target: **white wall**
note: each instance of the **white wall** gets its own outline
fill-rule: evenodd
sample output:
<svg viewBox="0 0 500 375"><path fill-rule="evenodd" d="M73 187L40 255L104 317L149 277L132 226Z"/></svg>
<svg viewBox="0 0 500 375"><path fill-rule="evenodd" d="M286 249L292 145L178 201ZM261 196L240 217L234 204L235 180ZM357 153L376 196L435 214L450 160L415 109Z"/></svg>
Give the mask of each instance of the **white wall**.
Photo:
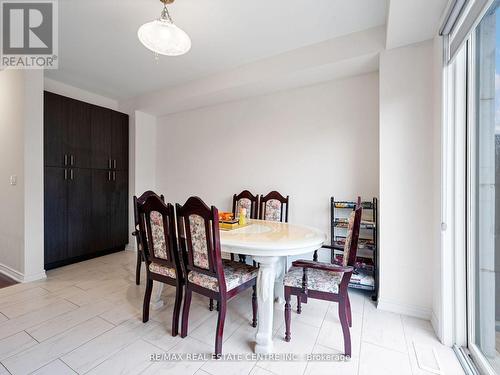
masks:
<svg viewBox="0 0 500 375"><path fill-rule="evenodd" d="M157 118L149 114L139 111L132 111L130 115L129 150L129 233L134 232L133 202L132 198L134 195L139 196L144 192L148 190L156 191L156 154ZM135 249L136 242L134 237L130 235L128 249Z"/></svg>
<svg viewBox="0 0 500 375"><path fill-rule="evenodd" d="M380 247L380 289L379 308L430 319L431 315L433 292L433 268L432 263L435 253L440 251L436 239L439 228L434 217L436 198L436 177L434 165L439 156L435 141L434 94L433 41L427 41L422 43L383 52L380 59Z"/></svg>
<svg viewBox="0 0 500 375"><path fill-rule="evenodd" d="M20 278L24 271L24 154L24 131L23 127L24 115L24 72L19 70L2 70L0 74L0 203L3 213L0 217L0 264L0 270L7 272L9 268ZM10 186L9 179L11 175L17 175L18 179L16 186Z"/></svg>
<svg viewBox="0 0 500 375"><path fill-rule="evenodd" d="M0 272L21 281L29 281L44 277L43 260L43 106L42 98L43 88L43 71L4 70L0 72L0 203L3 213L0 218ZM11 185L9 180L12 175L17 176L17 185Z"/></svg>
<svg viewBox="0 0 500 375"><path fill-rule="evenodd" d="M265 194L274 189L290 197L290 222L307 224L320 228L329 234L329 199L333 194L339 199L354 199L358 194L367 199L378 195L378 152L378 73L364 75L326 83L165 116L158 119L157 140L157 163L156 184L159 192L165 194L167 201L183 203L190 195L199 195L208 205L213 204L222 210L231 210L232 194L248 189L254 193Z"/></svg>
<svg viewBox="0 0 500 375"><path fill-rule="evenodd" d="M45 278L44 263L44 187L43 178L44 174L43 149L44 145L43 126L43 93L44 83L43 70L25 71L25 83L24 110L25 114L24 123L24 223L25 230L24 247L24 269L23 282Z"/></svg>

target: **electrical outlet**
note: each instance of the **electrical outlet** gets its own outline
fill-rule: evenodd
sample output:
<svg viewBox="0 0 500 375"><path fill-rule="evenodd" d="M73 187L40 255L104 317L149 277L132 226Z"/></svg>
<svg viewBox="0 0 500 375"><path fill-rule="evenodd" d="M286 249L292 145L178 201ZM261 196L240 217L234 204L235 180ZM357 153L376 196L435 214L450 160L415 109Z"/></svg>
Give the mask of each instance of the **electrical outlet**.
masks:
<svg viewBox="0 0 500 375"><path fill-rule="evenodd" d="M14 186L17 185L17 175L11 175L10 178L10 185Z"/></svg>

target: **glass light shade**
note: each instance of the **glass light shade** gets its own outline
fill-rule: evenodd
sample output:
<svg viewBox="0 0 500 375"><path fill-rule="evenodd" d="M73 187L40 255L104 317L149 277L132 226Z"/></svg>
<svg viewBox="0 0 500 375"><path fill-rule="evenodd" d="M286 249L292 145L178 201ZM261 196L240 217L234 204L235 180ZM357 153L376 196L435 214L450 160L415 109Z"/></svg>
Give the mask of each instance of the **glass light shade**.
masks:
<svg viewBox="0 0 500 375"><path fill-rule="evenodd" d="M145 47L158 54L170 56L178 56L187 53L191 47L191 41L188 35L181 29L169 21L160 19L152 21L141 26L138 31L138 38Z"/></svg>

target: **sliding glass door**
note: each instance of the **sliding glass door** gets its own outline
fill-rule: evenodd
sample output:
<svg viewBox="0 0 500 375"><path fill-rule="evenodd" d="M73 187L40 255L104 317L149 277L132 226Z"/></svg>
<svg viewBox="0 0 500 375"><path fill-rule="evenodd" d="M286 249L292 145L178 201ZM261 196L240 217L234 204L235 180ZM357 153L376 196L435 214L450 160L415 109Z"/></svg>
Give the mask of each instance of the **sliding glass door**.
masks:
<svg viewBox="0 0 500 375"><path fill-rule="evenodd" d="M467 286L467 338L468 346L475 363L482 372L500 374L500 94L500 5L497 0L484 16L468 42L469 57L468 114L468 139L467 143L468 171Z"/></svg>

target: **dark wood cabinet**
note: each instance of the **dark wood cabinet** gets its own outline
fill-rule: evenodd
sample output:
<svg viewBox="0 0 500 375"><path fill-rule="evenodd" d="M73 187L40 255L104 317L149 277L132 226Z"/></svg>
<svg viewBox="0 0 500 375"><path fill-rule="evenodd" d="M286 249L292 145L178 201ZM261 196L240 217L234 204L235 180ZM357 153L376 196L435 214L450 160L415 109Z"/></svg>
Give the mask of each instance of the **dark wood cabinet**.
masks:
<svg viewBox="0 0 500 375"><path fill-rule="evenodd" d="M68 174L68 203L67 207L68 217L68 258L73 258L92 253L92 208L89 201L92 191L92 171L89 169L77 168L79 169L69 169Z"/></svg>
<svg viewBox="0 0 500 375"><path fill-rule="evenodd" d="M45 178L45 268L49 269L115 251L123 250L128 241L128 115L51 93L45 92L44 100Z"/></svg>
<svg viewBox="0 0 500 375"><path fill-rule="evenodd" d="M112 144L111 155L113 162L113 169L119 170L123 171L128 170L128 140L129 122L129 118L127 115L117 112L113 112L112 117Z"/></svg>
<svg viewBox="0 0 500 375"><path fill-rule="evenodd" d="M94 107L91 112L91 125L92 139L96 141L92 143L92 168L97 169L128 170L128 143L129 119L128 115L107 109L98 107Z"/></svg>
<svg viewBox="0 0 500 375"><path fill-rule="evenodd" d="M44 148L45 166L59 167L90 168L91 164L91 129L88 125L90 120L90 106L89 104L48 92L45 92L44 99Z"/></svg>
<svg viewBox="0 0 500 375"><path fill-rule="evenodd" d="M45 264L50 264L58 262L68 257L67 242L67 222L68 218L67 205L67 170L63 168L51 167L45 167L44 186L44 227L45 225L44 248Z"/></svg>

